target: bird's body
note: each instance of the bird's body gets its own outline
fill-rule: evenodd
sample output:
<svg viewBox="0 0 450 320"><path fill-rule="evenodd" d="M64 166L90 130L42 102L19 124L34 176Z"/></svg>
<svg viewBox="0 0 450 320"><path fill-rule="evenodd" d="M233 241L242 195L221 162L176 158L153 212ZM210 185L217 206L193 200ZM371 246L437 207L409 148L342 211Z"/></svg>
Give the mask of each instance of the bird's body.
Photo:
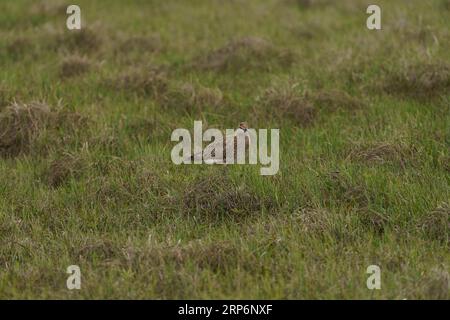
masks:
<svg viewBox="0 0 450 320"><path fill-rule="evenodd" d="M222 141L212 143L205 148L204 151L195 154L191 156L191 160L196 160L203 159L204 163L211 164L215 163L220 164L227 164L227 150L233 149L233 161L235 162L237 158L238 147L238 143L239 139L243 139L244 143L244 151L248 149L250 142L250 137L248 131L247 125L245 122L241 122L238 129L231 135L225 136ZM217 159L216 154L217 150L221 148L222 150L222 157Z"/></svg>

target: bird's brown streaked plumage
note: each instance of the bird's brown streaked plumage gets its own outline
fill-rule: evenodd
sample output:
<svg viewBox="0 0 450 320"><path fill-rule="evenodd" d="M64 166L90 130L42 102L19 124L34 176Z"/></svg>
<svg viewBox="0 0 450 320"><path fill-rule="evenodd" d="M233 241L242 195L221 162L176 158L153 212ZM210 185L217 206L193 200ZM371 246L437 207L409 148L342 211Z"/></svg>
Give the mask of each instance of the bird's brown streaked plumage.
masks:
<svg viewBox="0 0 450 320"><path fill-rule="evenodd" d="M250 142L248 131L248 126L246 122L240 122L239 127L233 135L225 136L222 142L223 155L221 160L214 160L215 156L215 149L219 146L220 142L214 143L207 146L204 151L191 156L190 158L192 161L196 159L202 159L206 162L211 161L215 161L212 163L220 163L227 164L226 154L229 144L229 143L233 143L234 159L235 162L237 158L238 140L238 135L245 134L245 150L249 150L248 149Z"/></svg>

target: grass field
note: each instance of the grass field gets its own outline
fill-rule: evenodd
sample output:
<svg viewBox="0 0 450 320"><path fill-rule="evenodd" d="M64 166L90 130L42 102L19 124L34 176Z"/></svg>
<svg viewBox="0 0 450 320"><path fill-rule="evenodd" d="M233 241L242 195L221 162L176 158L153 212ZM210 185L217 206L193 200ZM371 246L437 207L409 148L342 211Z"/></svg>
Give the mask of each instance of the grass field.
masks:
<svg viewBox="0 0 450 320"><path fill-rule="evenodd" d="M84 25L80 32L66 29L66 4L62 1L17 1L0 1L0 298L125 299L223 298L238 299L449 299L450 265L450 1L441 0L377 1L283 0L99 1L78 0ZM177 166L170 161L171 133L176 127L192 129L194 120L202 120L208 127L226 129L247 121L252 128L280 128L280 171L275 176L261 176L257 165ZM366 29L366 7L374 2L382 7L382 31ZM82 275L82 290L67 290L67 266L79 265ZM369 290L366 286L368 265L381 267L381 290Z"/></svg>

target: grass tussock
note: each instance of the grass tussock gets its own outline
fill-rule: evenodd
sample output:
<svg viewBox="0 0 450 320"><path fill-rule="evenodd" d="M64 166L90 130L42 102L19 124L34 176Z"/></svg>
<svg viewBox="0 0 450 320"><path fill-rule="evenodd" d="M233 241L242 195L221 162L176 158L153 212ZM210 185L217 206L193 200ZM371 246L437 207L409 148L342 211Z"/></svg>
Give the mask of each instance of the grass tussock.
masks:
<svg viewBox="0 0 450 320"><path fill-rule="evenodd" d="M147 36L133 36L125 37L119 41L119 43L115 49L115 53L118 55L125 55L130 53L134 51L142 53L155 53L161 51L162 47L162 43L161 38L157 35L151 35Z"/></svg>
<svg viewBox="0 0 450 320"><path fill-rule="evenodd" d="M223 103L224 99L222 91L217 88L211 88L205 87L199 84L191 83L185 83L172 88L174 89L169 90L165 98L165 104L169 107L188 113L190 115L199 114L208 109L218 109Z"/></svg>
<svg viewBox="0 0 450 320"><path fill-rule="evenodd" d="M0 112L1 112L3 108L7 106L10 102L11 100L11 95L9 89L5 86L0 84Z"/></svg>
<svg viewBox="0 0 450 320"><path fill-rule="evenodd" d="M446 10L450 10L450 0L442 0L441 3L442 3L442 7Z"/></svg>
<svg viewBox="0 0 450 320"><path fill-rule="evenodd" d="M214 50L208 54L195 58L191 65L195 68L201 70L224 71L240 71L253 69L260 70L265 70L270 69L274 66L290 66L295 60L293 53L289 51L280 49L270 42L262 38L256 37L245 37L233 40L221 48Z"/></svg>
<svg viewBox="0 0 450 320"><path fill-rule="evenodd" d="M450 274L448 270L445 266L438 266L440 267L435 267L426 274L423 278L420 284L425 287L426 296L430 299L441 300L446 300L450 299Z"/></svg>
<svg viewBox="0 0 450 320"><path fill-rule="evenodd" d="M140 118L135 118L128 120L125 126L127 133L134 139L143 138L148 140L154 133L162 129L162 124L158 121L156 119L139 117Z"/></svg>
<svg viewBox="0 0 450 320"><path fill-rule="evenodd" d="M359 219L361 223L365 229L373 231L376 235L382 235L385 231L390 221L387 215L369 208L363 208L365 209L358 211Z"/></svg>
<svg viewBox="0 0 450 320"><path fill-rule="evenodd" d="M401 38L402 36L402 41L415 42L420 45L425 47L434 45L439 43L439 38L442 36L439 34L439 30L432 28L429 24L425 24L422 19L413 20L409 17L400 17L392 26L392 32L397 33Z"/></svg>
<svg viewBox="0 0 450 320"><path fill-rule="evenodd" d="M214 216L223 214L232 215L246 215L259 212L265 207L270 207L273 203L268 199L263 199L250 190L246 185L236 185L226 176L208 176L194 181L186 190L184 198L184 203L188 212L193 214L198 213L209 216Z"/></svg>
<svg viewBox="0 0 450 320"><path fill-rule="evenodd" d="M362 109L366 105L363 101L357 98L352 96L346 92L339 90L335 89L333 90L322 90L309 95L311 100L319 107L328 111L346 110L353 111Z"/></svg>
<svg viewBox="0 0 450 320"><path fill-rule="evenodd" d="M245 257L245 260L240 257L240 248L233 243L229 241L218 240L213 242L208 242L198 239L182 243L167 239L160 241L149 238L149 242L145 245L123 245L115 243L108 239L87 239L78 245L72 247L72 255L75 259L79 259L86 262L99 261L102 265L117 266L123 266L138 272L143 269L155 272L163 276L167 268L172 268L178 272L183 272L190 268L194 268L199 271L208 270L215 273L225 273L234 269L239 265L250 269L256 261L253 256Z"/></svg>
<svg viewBox="0 0 450 320"><path fill-rule="evenodd" d="M114 79L108 81L108 85L114 89L128 93L137 93L135 94L150 96L157 99L164 96L168 88L169 81L164 71L156 67L149 67L144 69L132 68L120 74Z"/></svg>
<svg viewBox="0 0 450 320"><path fill-rule="evenodd" d="M443 63L424 63L420 64L409 65L398 71L392 71L388 73L387 77L382 85L382 90L389 94L422 99L429 99L434 98L449 91L450 87L450 65Z"/></svg>
<svg viewBox="0 0 450 320"><path fill-rule="evenodd" d="M302 234L306 234L315 238L323 240L329 238L335 239L336 241L349 243L354 241L356 234L353 232L349 232L347 222L343 222L341 217L335 215L329 210L322 208L300 208L295 211L293 215L292 223L296 225L298 229Z"/></svg>
<svg viewBox="0 0 450 320"><path fill-rule="evenodd" d="M312 124L315 119L317 111L312 102L305 96L305 92L299 83L285 83L285 84L273 86L265 90L261 95L257 97L255 106L253 107L255 116L262 116L280 121L284 119L289 119L297 125L305 126Z"/></svg>
<svg viewBox="0 0 450 320"><path fill-rule="evenodd" d="M90 164L101 168L102 174L92 179L88 189L88 196L93 202L100 203L105 207L136 206L146 204L146 213L141 216L147 220L156 219L165 212L171 212L174 199L168 195L168 190L165 182L151 171L142 168L142 163L138 161L133 161L117 159L115 160L106 162L105 164ZM164 209L153 210L152 207L160 204ZM132 223L139 223L138 216ZM151 207L147 203L152 203Z"/></svg>
<svg viewBox="0 0 450 320"><path fill-rule="evenodd" d="M440 241L446 244L450 244L450 207L448 203L443 203L435 209L427 213L422 219L419 225L419 229L423 231L428 238Z"/></svg>
<svg viewBox="0 0 450 320"><path fill-rule="evenodd" d="M175 123L167 123L157 115L152 115L150 116L140 116L131 118L126 121L123 126L128 136L134 139L146 141L156 141L159 139L163 139L171 135L171 132L177 128Z"/></svg>
<svg viewBox="0 0 450 320"><path fill-rule="evenodd" d="M350 151L348 152L347 159L368 164L377 164L394 163L398 164L405 169L406 165L416 163L418 150L414 146L403 143L398 143L380 142L369 144L352 146Z"/></svg>
<svg viewBox="0 0 450 320"><path fill-rule="evenodd" d="M309 9L318 8L329 5L332 3L328 0L287 0L286 2L292 5L296 5L301 9Z"/></svg>
<svg viewBox="0 0 450 320"><path fill-rule="evenodd" d="M90 54L99 50L102 46L104 42L103 38L100 32L96 29L83 27L81 30L66 30L62 33L56 33L54 36L54 41L53 46L58 50L63 50L69 52L76 52L80 54Z"/></svg>
<svg viewBox="0 0 450 320"><path fill-rule="evenodd" d="M194 264L197 269L207 269L216 272L225 272L230 269L235 268L239 261L239 248L228 241L218 241L211 243L206 243L200 240L194 240L182 245L174 245L167 247L155 246L145 255L153 261L154 261L155 267L159 268L165 265L170 265L174 266L178 269L186 267L189 264Z"/></svg>
<svg viewBox="0 0 450 320"><path fill-rule="evenodd" d="M28 38L26 37L21 36L14 38L12 41L7 44L5 49L7 55L11 58L17 60L21 58L28 53L33 49L33 45L32 41Z"/></svg>
<svg viewBox="0 0 450 320"><path fill-rule="evenodd" d="M324 209L318 209L302 208L295 213L298 217L300 228L304 232L315 234L324 234L330 231L332 227L333 221L332 223L332 218L330 212Z"/></svg>
<svg viewBox="0 0 450 320"><path fill-rule="evenodd" d="M339 203L349 208L354 208L358 210L367 208L368 204L372 200L367 188L364 184L358 181L353 181L346 176L343 175L338 172L335 172L324 177L323 197L326 204Z"/></svg>
<svg viewBox="0 0 450 320"><path fill-rule="evenodd" d="M104 262L107 262L116 257L120 255L120 248L115 244L111 241L107 239L86 239L83 244L82 244L72 249L74 257L75 257L84 261L101 260Z"/></svg>
<svg viewBox="0 0 450 320"><path fill-rule="evenodd" d="M41 103L20 104L16 103L3 110L0 114L0 156L5 157L15 156L28 153L32 151L37 151L51 147L53 145L43 142L39 142L43 133L47 133L47 138L54 142L58 141L62 144L64 138L58 134L58 130L64 128L73 130L76 128L82 127L85 122L85 118L78 114L61 111L52 110L48 105Z"/></svg>
<svg viewBox="0 0 450 320"><path fill-rule="evenodd" d="M62 1L58 0L53 0L55 1L34 1L32 5L30 7L30 13L33 15L53 16L60 15L65 15L66 13L67 8L70 4L67 2Z"/></svg>
<svg viewBox="0 0 450 320"><path fill-rule="evenodd" d="M52 120L53 116L48 106L44 104L32 104L30 105L14 104L6 108L0 115L0 154L3 156L14 156L27 151L34 142L39 131L44 130Z"/></svg>
<svg viewBox="0 0 450 320"><path fill-rule="evenodd" d="M92 67L92 63L87 58L83 56L74 55L64 58L61 64L60 70L60 74L61 78L69 78L79 76L88 72L89 72Z"/></svg>
<svg viewBox="0 0 450 320"><path fill-rule="evenodd" d="M293 26L290 30L295 37L300 41L306 41L304 40L310 41L321 38L325 38L327 35L327 29L320 23L323 21L306 21L299 25Z"/></svg>
<svg viewBox="0 0 450 320"><path fill-rule="evenodd" d="M121 125L115 125L109 126L104 126L100 128L94 135L90 135L87 139L88 146L100 151L107 153L108 155L121 156L126 149L126 144L129 142L125 139L121 139L121 136L118 130Z"/></svg>
<svg viewBox="0 0 450 320"><path fill-rule="evenodd" d="M450 173L450 156L449 156L440 157L439 160L440 165L446 172Z"/></svg>
<svg viewBox="0 0 450 320"><path fill-rule="evenodd" d="M44 176L45 180L50 187L56 188L62 185L71 178L75 178L82 174L85 169L86 163L85 159L79 155L68 153L66 153L51 162Z"/></svg>

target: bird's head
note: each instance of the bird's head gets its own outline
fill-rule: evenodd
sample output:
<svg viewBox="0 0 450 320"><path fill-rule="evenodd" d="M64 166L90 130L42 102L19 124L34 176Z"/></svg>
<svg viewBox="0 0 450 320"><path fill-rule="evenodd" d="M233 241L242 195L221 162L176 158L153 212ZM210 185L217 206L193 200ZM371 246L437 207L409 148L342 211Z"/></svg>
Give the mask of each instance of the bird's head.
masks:
<svg viewBox="0 0 450 320"><path fill-rule="evenodd" d="M247 132L248 128L248 127L246 122L242 122L239 124L239 128L243 130L245 132Z"/></svg>

